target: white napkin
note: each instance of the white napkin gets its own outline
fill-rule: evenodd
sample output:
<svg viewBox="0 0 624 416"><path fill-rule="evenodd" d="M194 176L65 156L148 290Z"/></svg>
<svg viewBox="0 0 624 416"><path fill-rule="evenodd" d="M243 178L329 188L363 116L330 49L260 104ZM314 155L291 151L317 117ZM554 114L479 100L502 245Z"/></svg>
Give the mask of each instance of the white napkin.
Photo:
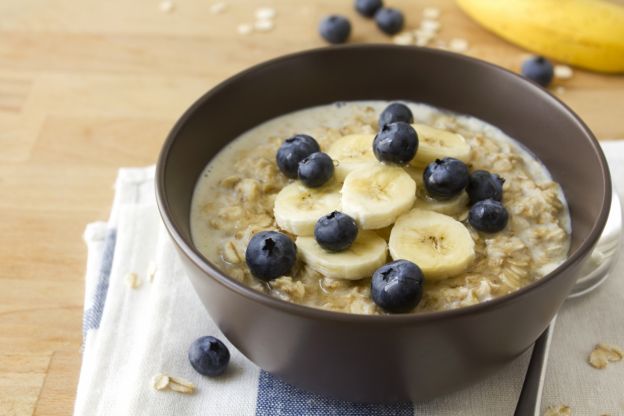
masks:
<svg viewBox="0 0 624 416"><path fill-rule="evenodd" d="M85 298L84 351L74 415L298 415L512 415L529 358L528 352L511 363L497 374L470 388L426 403L414 404L365 405L331 400L289 386L257 367L238 352L222 335L207 314L180 266L172 245L161 223L155 204L153 185L154 169L121 169L116 184L116 193L110 221L89 224L84 235L88 248ZM571 407L574 415L624 414L624 362L610 364L605 370L597 370L586 364L587 356L596 342L608 342L624 346L623 318L624 314L624 255L620 258L612 277L601 288L581 299L568 301L560 313L551 351L542 408L563 403ZM187 360L187 348L194 339L204 335L214 335L226 342L231 352L231 365L224 377L206 378L194 372ZM160 372L190 380L197 386L196 392L190 395L169 391L157 391L151 387L151 377ZM624 195L624 141L603 144L611 165L613 178L621 195ZM133 289L126 280L129 273L136 273L141 284Z"/></svg>

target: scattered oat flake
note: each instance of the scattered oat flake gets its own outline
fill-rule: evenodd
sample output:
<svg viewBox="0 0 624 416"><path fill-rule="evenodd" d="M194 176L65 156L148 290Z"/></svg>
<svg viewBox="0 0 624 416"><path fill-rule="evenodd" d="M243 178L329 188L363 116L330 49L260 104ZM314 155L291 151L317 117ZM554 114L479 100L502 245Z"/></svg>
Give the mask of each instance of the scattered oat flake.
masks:
<svg viewBox="0 0 624 416"><path fill-rule="evenodd" d="M237 32L241 35L248 35L252 33L253 31L253 26L250 24L239 24L237 27ZM222 181L225 182L225 181L226 180Z"/></svg>
<svg viewBox="0 0 624 416"><path fill-rule="evenodd" d="M259 31L262 32L267 32L273 29L274 25L272 20L264 19L262 20L257 20L254 24L254 28Z"/></svg>
<svg viewBox="0 0 624 416"><path fill-rule="evenodd" d="M557 86L555 89L555 93L561 95L565 93L566 89L562 86Z"/></svg>
<svg viewBox="0 0 624 416"><path fill-rule="evenodd" d="M170 382L170 378L166 375L161 373L157 373L152 379L152 386L157 390L161 390L166 389Z"/></svg>
<svg viewBox="0 0 624 416"><path fill-rule="evenodd" d="M129 273L125 276L125 281L128 286L133 289L138 288L141 284L140 278L139 277L136 273L133 272Z"/></svg>
<svg viewBox="0 0 624 416"><path fill-rule="evenodd" d="M555 65L554 68L554 75L556 78L563 79L568 79L572 78L573 74L573 72L572 68L566 65Z"/></svg>
<svg viewBox="0 0 624 416"><path fill-rule="evenodd" d="M429 43L431 39L432 38L422 37L417 37L415 43L414 43L415 45L420 47L427 46Z"/></svg>
<svg viewBox="0 0 624 416"><path fill-rule="evenodd" d="M219 14L223 12L227 8L227 4L224 2L215 2L217 3L213 3L210 7L210 12L213 14Z"/></svg>
<svg viewBox="0 0 624 416"><path fill-rule="evenodd" d="M256 10L255 15L256 19L261 20L268 20L272 19L276 16L276 12L275 9L268 7L261 7Z"/></svg>
<svg viewBox="0 0 624 416"><path fill-rule="evenodd" d="M155 276L157 271L157 266L155 262L154 261L150 261L150 262L148 265L146 274L149 282L152 283Z"/></svg>
<svg viewBox="0 0 624 416"><path fill-rule="evenodd" d="M454 51L459 52L464 52L468 49L468 45L469 47L467 40L462 38L454 38L450 40L449 44L449 48Z"/></svg>
<svg viewBox="0 0 624 416"><path fill-rule="evenodd" d="M191 382L185 379L179 377L169 376L171 382L176 384L190 388L195 388L195 385Z"/></svg>
<svg viewBox="0 0 624 416"><path fill-rule="evenodd" d="M440 10L438 8L434 7L426 7L423 11L423 17L427 19L435 19L439 18L440 14Z"/></svg>
<svg viewBox="0 0 624 416"><path fill-rule="evenodd" d="M437 20L425 19L426 20L422 20L420 26L420 30L430 32L437 32L440 28L440 24Z"/></svg>
<svg viewBox="0 0 624 416"><path fill-rule="evenodd" d="M191 382L181 378L177 377L169 376L170 379L169 388L174 391L187 394L192 394L195 389L195 385Z"/></svg>
<svg viewBox="0 0 624 416"><path fill-rule="evenodd" d="M403 32L393 37L393 43L399 45L409 45L413 43L414 41L414 36L412 33L408 32Z"/></svg>
<svg viewBox="0 0 624 416"><path fill-rule="evenodd" d="M588 363L593 367L598 369L602 369L606 367L609 362L614 362L621 361L624 357L624 351L620 348L614 345L599 343L594 348L590 354L588 358Z"/></svg>
<svg viewBox="0 0 624 416"><path fill-rule="evenodd" d="M174 8L174 4L173 1L169 0L162 0L159 6L160 11L165 12L163 13L168 13L172 12Z"/></svg>
<svg viewBox="0 0 624 416"><path fill-rule="evenodd" d="M178 392L188 394L192 394L195 390L195 385L191 382L182 378L170 376L162 373L157 373L152 379L152 386L157 390L162 390L169 389Z"/></svg>
<svg viewBox="0 0 624 416"><path fill-rule="evenodd" d="M563 405L557 405L555 406L549 406L546 410L543 416L571 416L572 414L571 409L569 406Z"/></svg>

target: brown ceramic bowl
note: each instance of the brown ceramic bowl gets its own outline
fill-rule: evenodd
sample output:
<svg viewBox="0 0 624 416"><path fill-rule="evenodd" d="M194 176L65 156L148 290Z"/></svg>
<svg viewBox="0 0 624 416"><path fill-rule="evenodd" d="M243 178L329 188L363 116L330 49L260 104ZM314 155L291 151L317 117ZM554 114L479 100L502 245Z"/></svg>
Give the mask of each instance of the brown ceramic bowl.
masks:
<svg viewBox="0 0 624 416"><path fill-rule="evenodd" d="M572 111L546 91L515 74L485 62L442 51L398 46L364 45L313 50L278 58L254 67L228 79L201 97L179 120L165 142L157 167L157 194L160 211L196 291L207 310L224 334L244 355L264 369L299 387L339 398L360 401L424 400L463 387L497 370L531 346L560 307L575 282L578 271L603 229L610 204L610 179L605 159L592 133ZM371 316L337 313L296 305L256 292L224 274L194 247L189 230L190 203L195 183L206 164L232 139L264 121L295 110L340 100L401 99L423 103L477 117L498 127L536 153L563 188L570 207L573 228L570 257L548 276L514 293L485 303L450 311L413 315Z"/></svg>

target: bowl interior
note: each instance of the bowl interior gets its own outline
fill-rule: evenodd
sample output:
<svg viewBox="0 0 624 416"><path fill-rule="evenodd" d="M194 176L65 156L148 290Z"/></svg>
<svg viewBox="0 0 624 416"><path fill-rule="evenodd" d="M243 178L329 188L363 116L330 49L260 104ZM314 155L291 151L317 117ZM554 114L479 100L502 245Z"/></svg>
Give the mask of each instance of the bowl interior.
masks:
<svg viewBox="0 0 624 416"><path fill-rule="evenodd" d="M158 168L158 183L161 208L185 245L199 256L191 241L189 218L191 199L196 181L206 164L228 142L249 129L269 119L298 109L340 101L380 99L385 100L400 99L424 103L479 118L499 128L531 150L548 168L556 181L561 184L569 204L573 228L570 257L583 250L596 239L606 217L609 195L610 181L603 154L589 130L567 107L542 89L514 74L490 64L463 56L435 50L409 47L364 45L321 49L282 57L254 67L224 82L198 100L184 115L171 132L161 155Z"/></svg>

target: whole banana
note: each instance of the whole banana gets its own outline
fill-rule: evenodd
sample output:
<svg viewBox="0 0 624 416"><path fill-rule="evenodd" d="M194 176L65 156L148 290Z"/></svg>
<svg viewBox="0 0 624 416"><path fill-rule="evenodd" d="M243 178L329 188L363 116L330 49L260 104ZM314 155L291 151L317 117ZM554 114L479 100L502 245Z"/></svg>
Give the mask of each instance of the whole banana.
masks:
<svg viewBox="0 0 624 416"><path fill-rule="evenodd" d="M488 29L507 40L534 52L575 66L601 72L612 73L624 73L624 7L607 0L457 0L458 4L469 16Z"/></svg>

